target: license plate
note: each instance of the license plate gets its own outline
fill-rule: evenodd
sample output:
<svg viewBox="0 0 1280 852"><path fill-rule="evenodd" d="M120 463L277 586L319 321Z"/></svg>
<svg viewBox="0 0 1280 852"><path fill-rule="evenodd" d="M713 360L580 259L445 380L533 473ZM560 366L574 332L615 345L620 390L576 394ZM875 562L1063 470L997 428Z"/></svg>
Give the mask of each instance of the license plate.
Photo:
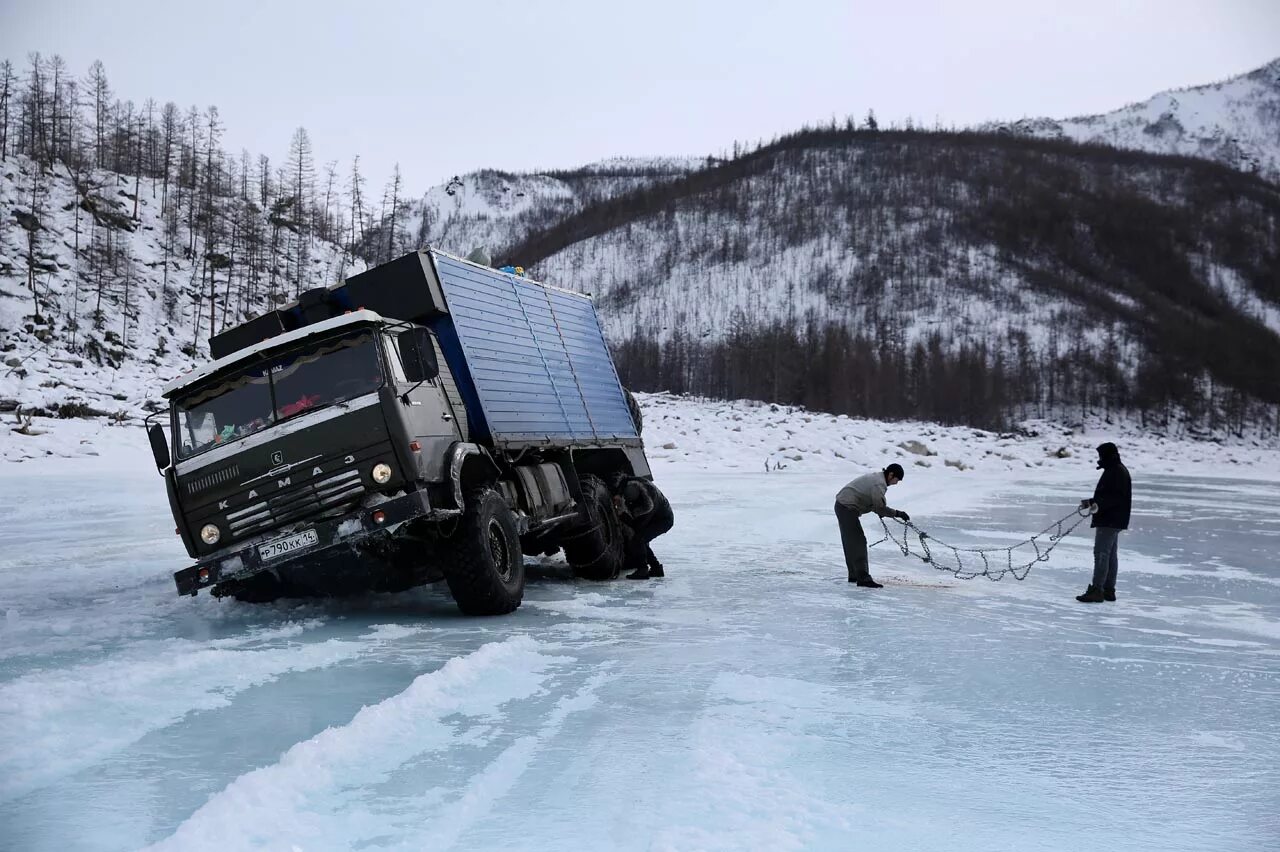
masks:
<svg viewBox="0 0 1280 852"><path fill-rule="evenodd" d="M313 528L296 534L259 545L259 556L265 562L314 546L318 543L318 535Z"/></svg>

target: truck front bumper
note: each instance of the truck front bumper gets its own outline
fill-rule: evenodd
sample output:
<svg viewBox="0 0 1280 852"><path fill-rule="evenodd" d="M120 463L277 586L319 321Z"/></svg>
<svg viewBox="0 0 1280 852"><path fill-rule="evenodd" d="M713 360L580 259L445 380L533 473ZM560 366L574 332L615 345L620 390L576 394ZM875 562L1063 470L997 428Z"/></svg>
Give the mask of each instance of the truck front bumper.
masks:
<svg viewBox="0 0 1280 852"><path fill-rule="evenodd" d="M264 571L303 562L331 557L342 551L356 551L370 536L381 535L403 522L433 514L424 491L417 491L336 517L303 524L288 534L248 543L236 549L202 559L193 566L174 573L174 578L179 595L195 595L200 589L211 588L219 583L249 577ZM291 551L287 555L264 559L263 550L272 551L268 546L274 542L313 532L317 543Z"/></svg>

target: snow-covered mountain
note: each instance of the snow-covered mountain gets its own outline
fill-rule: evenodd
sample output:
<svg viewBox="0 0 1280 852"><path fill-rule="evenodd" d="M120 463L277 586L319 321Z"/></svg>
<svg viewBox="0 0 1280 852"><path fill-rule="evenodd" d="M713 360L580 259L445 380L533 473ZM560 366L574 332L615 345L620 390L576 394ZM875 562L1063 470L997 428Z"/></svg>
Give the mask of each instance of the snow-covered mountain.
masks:
<svg viewBox="0 0 1280 852"><path fill-rule="evenodd" d="M982 125L981 131L1088 143L1209 159L1274 180L1280 179L1280 63L1280 58L1258 69L1223 82L1160 93L1146 101L1102 115L1065 119L1033 118ZM455 177L431 189L410 205L404 231L414 245L434 245L463 255L482 245L492 253L517 244L587 206L614 198L718 164L715 158L683 157L615 158L570 171L519 174L487 169Z"/></svg>
<svg viewBox="0 0 1280 852"><path fill-rule="evenodd" d="M430 189L408 207L405 229L415 247L430 245L465 256L481 246L492 253L518 242L590 204L630 193L654 184L674 180L708 164L712 158L613 158L573 170L536 173L511 173L487 169L455 177Z"/></svg>
<svg viewBox="0 0 1280 852"><path fill-rule="evenodd" d="M258 314L299 287L327 285L368 267L364 260L269 210L258 210L233 195L217 200L219 213L230 221L234 207L242 217L239 254L222 258L229 266L211 272L202 238L203 224L189 222L185 211L165 210L163 182L98 170L76 176L61 162L44 168L25 155L12 155L0 164L0 414L18 426L15 411L69 416L94 412L136 419L164 382L205 358L211 320L219 328ZM642 160L609 160L569 172L519 175L487 171L455 177L406 207L400 227L417 237L411 245L435 245L464 255L473 248L505 246L594 202L682 176L707 162L694 158L657 158ZM264 238L260 257L244 257L249 230ZM370 225L370 243L380 242L377 226Z"/></svg>
<svg viewBox="0 0 1280 852"><path fill-rule="evenodd" d="M1257 69L1222 82L1159 93L1149 99L1105 114L1064 119L1034 118L987 124L980 129L1051 139L1066 139L1083 143L1097 143L1164 154L1174 154L1211 159L1241 170L1256 172L1273 181L1280 180L1280 58Z"/></svg>
<svg viewBox="0 0 1280 852"><path fill-rule="evenodd" d="M1222 408L1224 392L1276 403L1274 372L1280 369L1280 264L1273 239L1280 222L1280 190L1273 184L1211 162L1005 136L824 129L799 133L740 158L654 189L594 205L509 250L504 259L530 266L535 278L596 294L629 380L639 387L797 402L828 410L975 421L966 412L1029 400L1033 410L1188 405L1202 412Z"/></svg>
<svg viewBox="0 0 1280 852"><path fill-rule="evenodd" d="M86 167L92 153L12 155L0 165L0 410L137 412L158 383L204 357L209 330L252 315L306 287L332 283L366 264L350 252L375 259L429 244L463 255L485 246L495 262L528 266L535 277L596 295L625 378L638 388L790 402L836 412L989 425L1035 416L1074 417L1136 410L1217 432L1280 431L1274 376L1280 369L1280 259L1274 254L1280 199L1276 184L1211 162L1071 143L1065 131L1050 141L1015 134L876 132L832 127L795 133L733 158L611 160L570 171L516 174L488 170L456 177L407 205L393 204L379 217L334 213L345 204L294 185L293 173L211 158L205 141L184 147L175 166L149 155L140 176ZM1274 116L1277 63L1231 82L1177 94L1180 104L1216 98L1218 114ZM116 160L123 171L149 148L123 135Z"/></svg>

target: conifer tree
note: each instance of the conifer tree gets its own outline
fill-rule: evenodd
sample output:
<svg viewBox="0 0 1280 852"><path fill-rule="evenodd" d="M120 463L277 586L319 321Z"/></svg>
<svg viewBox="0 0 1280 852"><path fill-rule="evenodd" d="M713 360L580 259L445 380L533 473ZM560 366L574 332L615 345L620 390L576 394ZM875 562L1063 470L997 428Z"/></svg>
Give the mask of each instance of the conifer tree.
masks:
<svg viewBox="0 0 1280 852"><path fill-rule="evenodd" d="M107 78L105 68L101 61L95 60L90 67L87 80L88 94L92 101L94 113L94 163L97 168L105 167L105 143L110 115L110 101L112 94Z"/></svg>
<svg viewBox="0 0 1280 852"><path fill-rule="evenodd" d="M8 158L10 138L11 107L14 100L17 80L11 60L6 59L0 62L0 162Z"/></svg>

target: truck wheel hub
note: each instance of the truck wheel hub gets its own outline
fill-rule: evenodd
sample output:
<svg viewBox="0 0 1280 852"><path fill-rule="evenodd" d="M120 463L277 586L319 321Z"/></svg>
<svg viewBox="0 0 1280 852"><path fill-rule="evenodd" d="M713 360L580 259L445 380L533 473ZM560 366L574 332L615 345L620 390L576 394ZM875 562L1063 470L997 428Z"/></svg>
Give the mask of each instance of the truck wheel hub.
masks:
<svg viewBox="0 0 1280 852"><path fill-rule="evenodd" d="M497 519L491 519L487 526L487 541L490 554L499 575L504 581L509 580L511 575L510 553L504 531Z"/></svg>

